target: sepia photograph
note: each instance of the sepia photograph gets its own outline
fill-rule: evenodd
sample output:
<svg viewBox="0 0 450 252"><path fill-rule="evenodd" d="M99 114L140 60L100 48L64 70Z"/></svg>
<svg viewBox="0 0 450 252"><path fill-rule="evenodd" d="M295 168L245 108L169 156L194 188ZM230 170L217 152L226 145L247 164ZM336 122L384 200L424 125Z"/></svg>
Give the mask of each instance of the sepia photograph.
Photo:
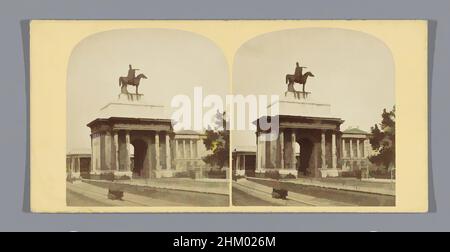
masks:
<svg viewBox="0 0 450 252"><path fill-rule="evenodd" d="M32 51L32 116L31 177L32 207L35 212L251 212L427 212L427 141L426 68L426 21L322 21L318 20L200 21L40 21L31 23ZM405 46L404 38L416 38Z"/></svg>
<svg viewBox="0 0 450 252"><path fill-rule="evenodd" d="M450 138L449 94L450 84L450 1L387 0L331 1L286 0L274 1L94 0L0 1L2 40L0 58L3 81L1 135L0 232L153 232L145 241L152 247L181 250L273 249L281 251L299 247L299 232L389 232L444 231L450 228L448 149ZM337 235L335 240L327 238L327 244L344 243Z"/></svg>
<svg viewBox="0 0 450 252"><path fill-rule="evenodd" d="M247 129L232 131L233 205L242 206L395 206L396 163L395 158L395 73L393 56L387 46L376 38L361 32L331 28L309 28L277 31L252 38L240 47L236 54L233 67L233 93L242 95L247 103L246 111L237 112L237 117L250 117L255 125ZM265 102L261 106L261 96L271 96Z"/></svg>
<svg viewBox="0 0 450 252"><path fill-rule="evenodd" d="M82 40L74 49L70 57L67 78L67 119L66 196L67 206L207 206L212 207L229 205L229 171L228 167L229 133L218 129L214 118L205 128L181 127L171 117L177 110L188 111L179 123L190 124L188 117L194 105L189 104L195 97L194 88L208 83L202 90L204 94L226 95L228 87L228 66L219 48L210 41L201 36L189 32L165 29L124 29L95 34Z"/></svg>

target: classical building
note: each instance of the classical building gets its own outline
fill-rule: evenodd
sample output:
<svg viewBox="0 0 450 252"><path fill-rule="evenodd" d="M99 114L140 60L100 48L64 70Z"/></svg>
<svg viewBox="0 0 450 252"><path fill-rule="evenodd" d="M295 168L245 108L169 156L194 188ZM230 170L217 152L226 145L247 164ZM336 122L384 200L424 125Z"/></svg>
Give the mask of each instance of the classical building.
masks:
<svg viewBox="0 0 450 252"><path fill-rule="evenodd" d="M331 114L331 108L330 104L314 101L309 93L297 92L287 92L283 98L269 105L267 109L270 116L260 118L256 121L257 127L256 137L257 152L256 173L262 173L275 170L282 176L290 174L294 176L333 177L339 176L339 172L343 169L340 165L341 154L341 137L340 126L344 121L340 118ZM274 128L270 134L261 125L266 121L279 120L279 129L278 133ZM298 159L295 149L300 149ZM278 111L278 113L274 113L270 111Z"/></svg>
<svg viewBox="0 0 450 252"><path fill-rule="evenodd" d="M233 149L232 154L232 162L233 174L238 175L244 176L245 175L250 176L254 176L254 175L256 168L256 150L255 146L238 146Z"/></svg>
<svg viewBox="0 0 450 252"><path fill-rule="evenodd" d="M203 171L206 165L202 158L208 154L203 141L206 137L206 135L195 131L189 130L183 130L175 133L174 140L174 145L175 157L174 164L177 171L185 171L193 169L197 171L200 176L203 176Z"/></svg>
<svg viewBox="0 0 450 252"><path fill-rule="evenodd" d="M343 133L341 137L342 141L341 146L344 148L341 154L342 164L342 169L348 171L359 170L363 170L368 168L369 163L368 157L373 154L372 151L369 140L371 134L362 130L358 128L349 128L341 132Z"/></svg>
<svg viewBox="0 0 450 252"><path fill-rule="evenodd" d="M77 149L71 151L67 153L66 158L66 173L68 178L77 179L81 177L88 177L85 175L89 175L90 171L91 163L91 151L88 149Z"/></svg>
<svg viewBox="0 0 450 252"><path fill-rule="evenodd" d="M203 140L207 136L204 134L189 130L174 132L173 143L174 153L171 158L175 159L172 162L175 172L180 172L192 170L198 172L198 177L202 177L206 167L206 164L202 158L211 152L206 150ZM94 168L91 162L91 150L89 149L70 151L66 156L66 166L67 176L74 178L90 178L90 174L94 174L93 179L99 174L91 171ZM136 178L144 177L143 169L138 167L143 165L141 162L142 158L138 158L136 165L135 162L134 155L135 151L134 149L135 145L139 149L136 143L133 144L131 140L129 144L130 154L130 170L133 171L133 177Z"/></svg>
<svg viewBox="0 0 450 252"><path fill-rule="evenodd" d="M91 131L91 154L92 158L90 172L90 178L96 179L109 178L121 179L174 177L176 173L191 170L196 171L196 177L202 177L205 164L202 159L208 152L203 144L206 134L186 130L177 132L173 131L172 123L163 106L150 104L145 101L143 94L129 94L122 86L122 91L114 101L101 108L96 118L87 124Z"/></svg>

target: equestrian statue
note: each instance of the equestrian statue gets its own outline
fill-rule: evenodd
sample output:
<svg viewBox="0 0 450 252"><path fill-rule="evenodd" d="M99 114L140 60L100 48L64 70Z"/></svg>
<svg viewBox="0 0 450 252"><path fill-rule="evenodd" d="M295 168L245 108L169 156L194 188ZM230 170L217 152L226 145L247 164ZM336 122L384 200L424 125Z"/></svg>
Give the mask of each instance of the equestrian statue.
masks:
<svg viewBox="0 0 450 252"><path fill-rule="evenodd" d="M286 77L286 84L288 85L288 89L287 92L293 92L296 98L299 98L299 92L295 90L294 85L296 83L300 84L304 87L302 93L305 94L305 87L308 77L314 77L314 75L310 72L306 72L305 74L301 73L303 72L303 68L307 68L305 67L301 67L297 61L296 64L295 72L292 76L292 74L287 74Z"/></svg>
<svg viewBox="0 0 450 252"><path fill-rule="evenodd" d="M138 91L139 86L141 78L142 79L147 79L147 77L143 74L142 73L136 76L135 77L136 70L140 70L138 69L133 69L131 63L129 66L128 74L125 78L124 76L120 77L119 78L119 85L121 88L121 93L123 93L128 94L127 85L135 86L136 88L136 94L139 94Z"/></svg>

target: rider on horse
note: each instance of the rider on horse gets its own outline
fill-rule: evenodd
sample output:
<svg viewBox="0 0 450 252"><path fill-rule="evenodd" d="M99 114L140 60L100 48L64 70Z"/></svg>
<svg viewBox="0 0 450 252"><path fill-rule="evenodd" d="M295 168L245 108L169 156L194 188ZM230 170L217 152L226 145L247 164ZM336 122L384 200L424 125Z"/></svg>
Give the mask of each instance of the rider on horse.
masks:
<svg viewBox="0 0 450 252"><path fill-rule="evenodd" d="M303 74L302 73L302 69L307 67L300 67L298 62L296 62L296 66L294 74L295 78L295 79L296 82L300 82L300 78L301 79Z"/></svg>
<svg viewBox="0 0 450 252"><path fill-rule="evenodd" d="M135 71L140 69L133 69L131 64L129 64L128 76L127 77L129 81L130 81L134 80L135 76Z"/></svg>

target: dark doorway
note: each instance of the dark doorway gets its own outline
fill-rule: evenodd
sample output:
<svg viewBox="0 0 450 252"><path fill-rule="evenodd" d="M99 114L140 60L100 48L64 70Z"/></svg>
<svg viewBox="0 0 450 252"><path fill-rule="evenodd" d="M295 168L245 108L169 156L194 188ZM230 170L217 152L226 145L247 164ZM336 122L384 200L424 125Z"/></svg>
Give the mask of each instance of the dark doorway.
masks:
<svg viewBox="0 0 450 252"><path fill-rule="evenodd" d="M301 138L298 142L300 146L300 151L299 162L297 162L297 167L299 175L308 176L310 175L309 169L310 160L313 148L313 144L310 140L305 138Z"/></svg>
<svg viewBox="0 0 450 252"><path fill-rule="evenodd" d="M253 177L255 176L256 162L256 155L246 155L245 160L245 175L248 176Z"/></svg>
<svg viewBox="0 0 450 252"><path fill-rule="evenodd" d="M141 177L145 174L143 174L144 170L144 161L146 156L147 150L147 144L142 140L135 140L130 143L133 145L134 149L134 165L132 168L133 174L136 176Z"/></svg>
<svg viewBox="0 0 450 252"><path fill-rule="evenodd" d="M88 157L84 158L80 158L80 176L83 178L89 178L91 162L91 158L87 158Z"/></svg>

